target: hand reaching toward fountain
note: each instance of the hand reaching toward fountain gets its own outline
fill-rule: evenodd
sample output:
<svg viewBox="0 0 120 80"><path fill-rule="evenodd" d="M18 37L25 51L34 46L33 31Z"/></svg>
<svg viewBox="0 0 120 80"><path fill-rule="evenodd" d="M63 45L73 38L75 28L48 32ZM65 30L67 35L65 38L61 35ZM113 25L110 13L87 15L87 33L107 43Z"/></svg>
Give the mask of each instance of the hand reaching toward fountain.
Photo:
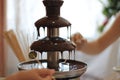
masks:
<svg viewBox="0 0 120 80"><path fill-rule="evenodd" d="M87 44L87 40L83 38L83 36L78 32L76 33L71 36L71 40L75 43L76 47L77 50L81 50L83 46Z"/></svg>
<svg viewBox="0 0 120 80"><path fill-rule="evenodd" d="M26 70L20 71L5 78L7 79L4 80L52 80L52 77L55 72L54 70L48 69L33 69L31 70Z"/></svg>
<svg viewBox="0 0 120 80"><path fill-rule="evenodd" d="M100 37L95 40L89 42L85 40L84 39L81 35L80 33L77 33L72 36L71 39L76 45L77 46L77 50L81 51L88 54L99 54L101 52L114 42L120 37L120 12L118 13L117 14L114 21L109 29L110 30L108 30L101 35Z"/></svg>

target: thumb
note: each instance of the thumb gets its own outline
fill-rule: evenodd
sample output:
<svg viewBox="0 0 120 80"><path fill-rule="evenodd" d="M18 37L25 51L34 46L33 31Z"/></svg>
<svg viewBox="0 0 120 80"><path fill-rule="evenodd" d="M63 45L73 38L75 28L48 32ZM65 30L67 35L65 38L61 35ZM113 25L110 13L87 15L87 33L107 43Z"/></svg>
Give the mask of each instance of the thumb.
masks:
<svg viewBox="0 0 120 80"><path fill-rule="evenodd" d="M41 79L42 80L52 80L52 76L47 76Z"/></svg>

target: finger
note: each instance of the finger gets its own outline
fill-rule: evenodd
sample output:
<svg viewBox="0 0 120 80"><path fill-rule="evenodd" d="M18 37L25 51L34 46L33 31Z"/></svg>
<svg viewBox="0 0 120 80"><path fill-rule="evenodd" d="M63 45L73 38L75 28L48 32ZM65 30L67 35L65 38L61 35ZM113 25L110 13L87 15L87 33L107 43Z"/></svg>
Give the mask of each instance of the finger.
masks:
<svg viewBox="0 0 120 80"><path fill-rule="evenodd" d="M74 34L71 38L72 41L75 42L78 40L79 40L84 37L79 33L78 32Z"/></svg>
<svg viewBox="0 0 120 80"><path fill-rule="evenodd" d="M39 69L38 72L39 75L45 77L43 76L53 75L55 72L55 70L51 69Z"/></svg>
<svg viewBox="0 0 120 80"><path fill-rule="evenodd" d="M47 76L43 78L40 79L43 80L52 80L52 76Z"/></svg>
<svg viewBox="0 0 120 80"><path fill-rule="evenodd" d="M81 50L87 43L87 40L85 39L81 39L81 40L76 42L77 48L77 50Z"/></svg>
<svg viewBox="0 0 120 80"><path fill-rule="evenodd" d="M76 33L75 35L76 39L80 39L84 37L79 33Z"/></svg>
<svg viewBox="0 0 120 80"><path fill-rule="evenodd" d="M86 44L87 43L87 39L83 39L82 37L81 42L81 43Z"/></svg>

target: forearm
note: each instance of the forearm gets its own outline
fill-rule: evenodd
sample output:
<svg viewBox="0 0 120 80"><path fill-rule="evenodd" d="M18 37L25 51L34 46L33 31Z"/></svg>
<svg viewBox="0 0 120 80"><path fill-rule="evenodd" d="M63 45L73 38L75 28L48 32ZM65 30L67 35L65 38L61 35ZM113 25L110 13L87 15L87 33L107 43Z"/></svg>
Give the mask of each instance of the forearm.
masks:
<svg viewBox="0 0 120 80"><path fill-rule="evenodd" d="M106 32L98 38L98 39L91 42L89 42L84 46L82 46L84 47L79 50L82 51L88 54L98 54L105 49L119 38L120 34L120 15L119 15L111 26L111 28Z"/></svg>
<svg viewBox="0 0 120 80"><path fill-rule="evenodd" d="M85 53L86 54L92 54L92 55L100 53L102 50L100 50L99 46L97 41L95 40L96 41L89 42L80 49L77 49Z"/></svg>

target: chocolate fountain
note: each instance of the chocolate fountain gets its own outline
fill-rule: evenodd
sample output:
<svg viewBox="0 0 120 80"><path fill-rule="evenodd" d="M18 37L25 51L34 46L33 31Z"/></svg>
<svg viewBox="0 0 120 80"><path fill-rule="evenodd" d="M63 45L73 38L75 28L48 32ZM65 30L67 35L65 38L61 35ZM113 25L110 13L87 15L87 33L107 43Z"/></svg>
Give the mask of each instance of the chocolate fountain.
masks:
<svg viewBox="0 0 120 80"><path fill-rule="evenodd" d="M69 38L70 38L71 34L71 23L65 19L61 17L60 16L60 7L62 6L63 2L62 0L44 0L43 3L45 5L46 9L46 16L42 18L35 22L35 24L38 36L37 40L32 43L30 47L31 51L29 56L33 55L32 56L33 58L37 56L36 54L39 53L41 54L41 56L45 54L42 52L46 52L47 54L47 59L42 59L42 58L38 60L33 60L25 62L20 63L18 66L19 70L31 69L36 68L44 68L55 69L56 71L54 75L55 79L58 80L69 80L78 78L85 72L87 68L87 64L83 63L84 62L76 61L75 58L75 50L76 46L71 42ZM59 37L60 30L59 29L64 27L68 32L68 38L66 39ZM44 28L42 29L47 32L47 33L44 38L40 38L40 28ZM69 54L69 59L64 59L64 54ZM71 59L71 54L74 54L74 59Z"/></svg>

